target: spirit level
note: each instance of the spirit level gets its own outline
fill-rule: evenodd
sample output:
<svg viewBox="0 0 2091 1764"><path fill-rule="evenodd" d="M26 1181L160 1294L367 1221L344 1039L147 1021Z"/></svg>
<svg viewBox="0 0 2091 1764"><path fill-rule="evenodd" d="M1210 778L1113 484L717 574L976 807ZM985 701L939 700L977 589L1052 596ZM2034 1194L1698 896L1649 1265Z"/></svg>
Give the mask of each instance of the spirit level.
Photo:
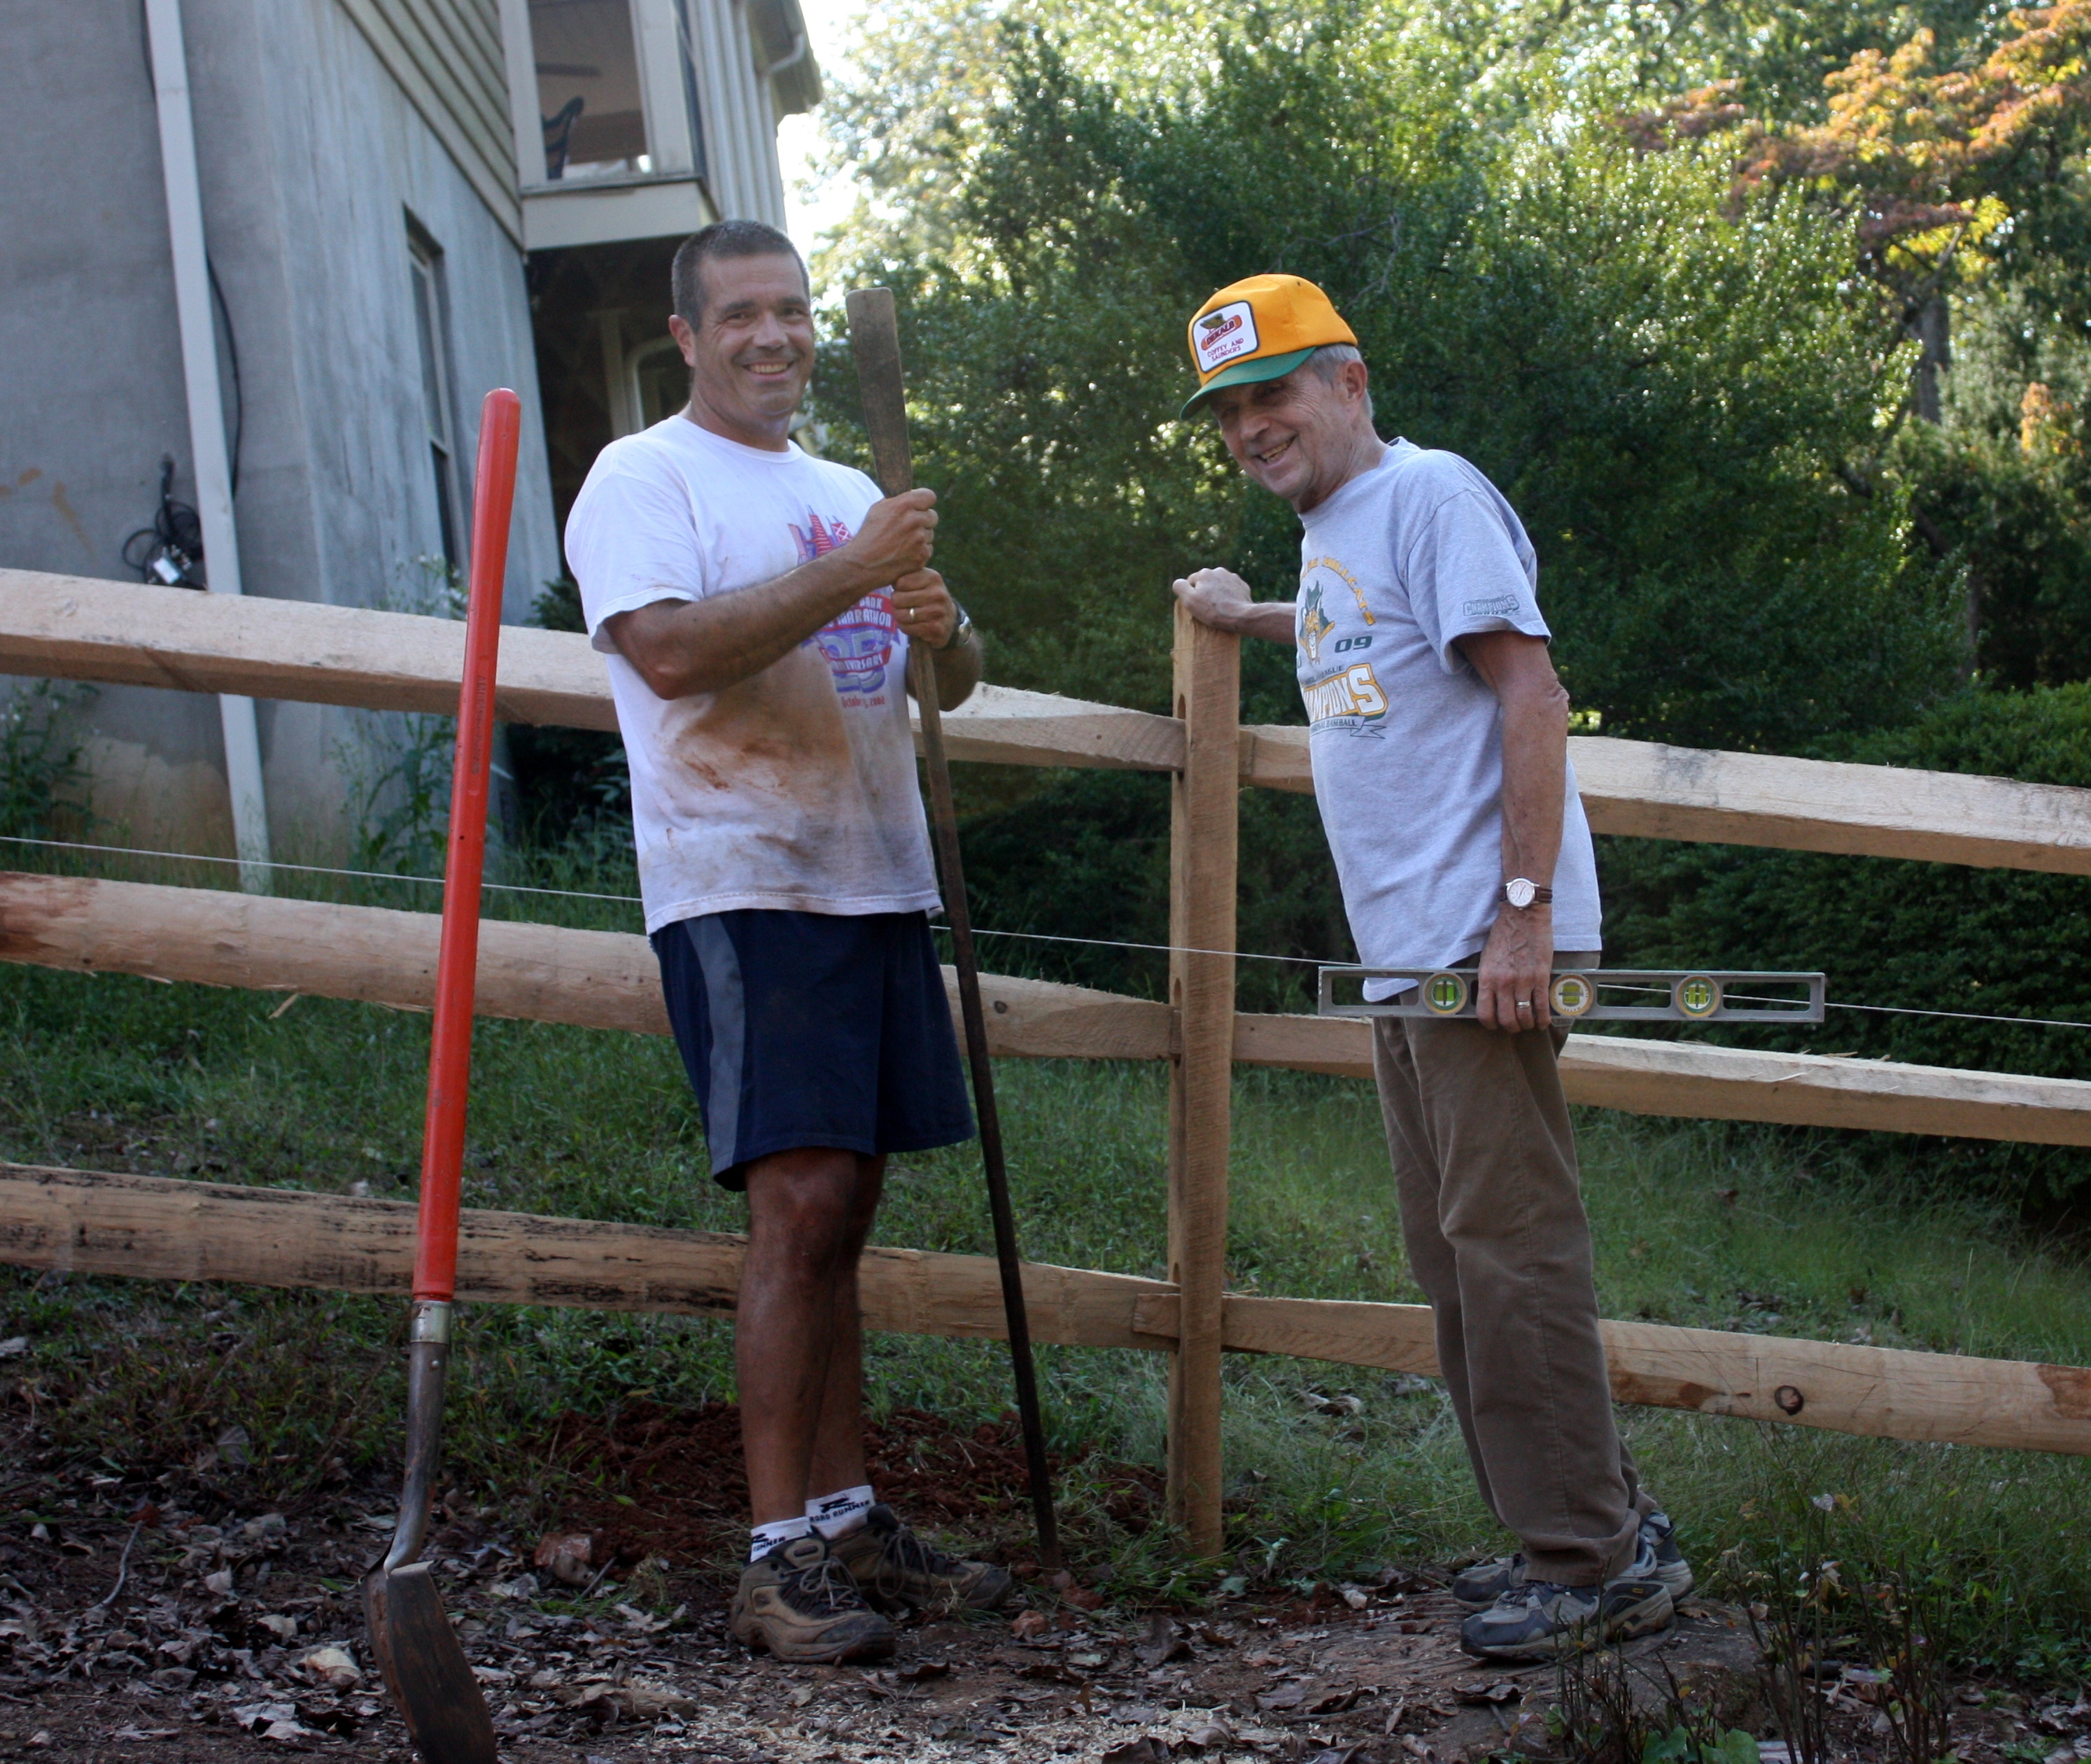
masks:
<svg viewBox="0 0 2091 1764"><path fill-rule="evenodd" d="M1598 969L1556 972L1547 994L1552 1016L1564 1021L1637 1021L1821 1023L1826 1014L1826 976L1821 973ZM1478 976L1477 968L1426 969L1330 964L1319 968L1318 1014L1325 1016L1474 1018ZM1394 981L1397 989L1384 1000L1367 1000L1363 990Z"/></svg>

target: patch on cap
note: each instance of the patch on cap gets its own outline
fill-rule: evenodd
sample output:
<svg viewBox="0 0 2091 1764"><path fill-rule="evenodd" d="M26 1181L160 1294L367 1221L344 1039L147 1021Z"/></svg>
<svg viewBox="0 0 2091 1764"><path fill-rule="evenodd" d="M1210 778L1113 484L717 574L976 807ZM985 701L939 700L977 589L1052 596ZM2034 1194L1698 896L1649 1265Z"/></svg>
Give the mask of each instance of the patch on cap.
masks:
<svg viewBox="0 0 2091 1764"><path fill-rule="evenodd" d="M1194 324L1194 348L1198 371L1207 375L1240 356L1255 353L1260 345L1254 313L1248 300L1235 300L1199 317Z"/></svg>

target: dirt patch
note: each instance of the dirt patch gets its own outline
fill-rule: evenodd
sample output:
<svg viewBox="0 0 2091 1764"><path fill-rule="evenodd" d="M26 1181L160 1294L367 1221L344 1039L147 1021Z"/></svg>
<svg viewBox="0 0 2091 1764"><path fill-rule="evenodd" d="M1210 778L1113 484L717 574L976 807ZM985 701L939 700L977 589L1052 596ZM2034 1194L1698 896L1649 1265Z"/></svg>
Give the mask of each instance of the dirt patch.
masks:
<svg viewBox="0 0 2091 1764"><path fill-rule="evenodd" d="M722 1566L735 1559L745 1544L747 1495L736 1407L725 1403L678 1411L644 1402L624 1405L613 1418L568 1415L547 1431L545 1454L584 1478L597 1491L567 1508L571 1525L606 1540L624 1561L666 1555L676 1567ZM925 1411L903 1408L867 1427L866 1449L871 1480L882 1497L920 1529L962 1533L970 1555L1023 1568L1030 1546L1029 1495L1020 1435L1013 1418L966 1430ZM1048 1459L1058 1487L1076 1477L1084 1510L1133 1530L1144 1529L1161 1512L1163 1484L1158 1473L1089 1454L1073 1461L1054 1453Z"/></svg>
<svg viewBox="0 0 2091 1764"><path fill-rule="evenodd" d="M611 1422L568 1418L552 1437L569 1462L594 1462L602 1479L567 1525L611 1545L593 1587L566 1587L531 1564L537 1541L486 1511L446 1512L431 1552L446 1602L481 1680L511 1764L631 1764L665 1756L731 1764L899 1764L902 1759L1145 1764L1191 1758L1314 1764L1409 1764L1551 1749L1555 1669L1481 1667L1457 1650L1458 1611L1439 1569L1396 1568L1311 1595L1225 1599L1200 1612L1073 1604L1029 1577L1021 1615L904 1621L897 1657L876 1668L787 1668L737 1647L724 1627L730 1577L718 1565L740 1538L736 1417L724 1406L683 1414L633 1404ZM366 1648L357 1585L390 1533L389 1490L349 1490L293 1515L254 1512L178 1468L145 1473L40 1459L24 1426L0 1430L0 1757L70 1764L242 1764L300 1753L404 1764L411 1756ZM978 1538L1024 1572L1021 1456L1007 1429L958 1430L930 1415L901 1413L876 1430L873 1474L918 1525L951 1543ZM1671 1679L1751 1725L1757 1662L1739 1613L1694 1600L1674 1629L1627 1650L1652 1681ZM1977 1696L1955 1722L1963 1759L1998 1760L2003 1745L2091 1758L2091 1706ZM1098 1499L1151 1510L1157 1483L1147 1471L1084 1460L1065 1468ZM1861 1700L1837 1706L1846 1757L1883 1757Z"/></svg>

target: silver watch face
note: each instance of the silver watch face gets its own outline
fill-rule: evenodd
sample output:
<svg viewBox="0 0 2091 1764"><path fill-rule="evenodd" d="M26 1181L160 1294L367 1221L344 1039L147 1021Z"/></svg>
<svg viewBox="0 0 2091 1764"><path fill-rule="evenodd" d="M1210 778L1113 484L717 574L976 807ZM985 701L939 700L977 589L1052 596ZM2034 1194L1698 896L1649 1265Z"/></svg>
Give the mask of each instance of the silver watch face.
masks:
<svg viewBox="0 0 2091 1764"><path fill-rule="evenodd" d="M1510 879L1504 885L1505 897L1512 907L1520 909L1528 907L1537 896L1537 886L1528 878L1520 877Z"/></svg>

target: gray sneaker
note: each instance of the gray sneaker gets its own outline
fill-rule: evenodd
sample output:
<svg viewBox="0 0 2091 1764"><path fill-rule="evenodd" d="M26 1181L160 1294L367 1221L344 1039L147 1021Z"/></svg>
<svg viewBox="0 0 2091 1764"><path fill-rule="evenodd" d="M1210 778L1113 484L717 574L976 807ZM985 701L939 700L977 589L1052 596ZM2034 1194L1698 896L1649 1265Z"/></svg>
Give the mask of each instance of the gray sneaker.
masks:
<svg viewBox="0 0 2091 1764"><path fill-rule="evenodd" d="M1640 1556L1652 1559L1652 1563L1636 1562L1636 1570L1644 1568L1668 1589L1674 1601L1682 1599L1692 1591L1696 1582L1689 1565L1675 1541L1675 1527L1666 1514L1658 1510L1643 1517L1639 1532ZM1504 1594L1524 1585L1527 1577L1525 1559L1520 1553L1472 1565L1458 1574L1451 1589L1455 1598L1470 1609L1483 1609L1495 1603Z"/></svg>
<svg viewBox="0 0 2091 1764"><path fill-rule="evenodd" d="M1647 1571L1651 1565L1645 1553L1633 1572L1593 1586L1579 1588L1527 1579L1506 1590L1490 1607L1467 1618L1461 1626L1461 1644L1467 1652L1479 1657L1512 1661L1549 1659L1610 1641L1629 1639L1661 1630L1671 1623L1675 1611L1669 1589Z"/></svg>
<svg viewBox="0 0 2091 1764"><path fill-rule="evenodd" d="M1694 1575L1675 1540L1675 1526L1666 1513L1658 1510L1643 1517L1640 1534L1641 1555L1653 1557L1653 1573L1669 1590L1674 1601L1681 1601L1695 1588Z"/></svg>

